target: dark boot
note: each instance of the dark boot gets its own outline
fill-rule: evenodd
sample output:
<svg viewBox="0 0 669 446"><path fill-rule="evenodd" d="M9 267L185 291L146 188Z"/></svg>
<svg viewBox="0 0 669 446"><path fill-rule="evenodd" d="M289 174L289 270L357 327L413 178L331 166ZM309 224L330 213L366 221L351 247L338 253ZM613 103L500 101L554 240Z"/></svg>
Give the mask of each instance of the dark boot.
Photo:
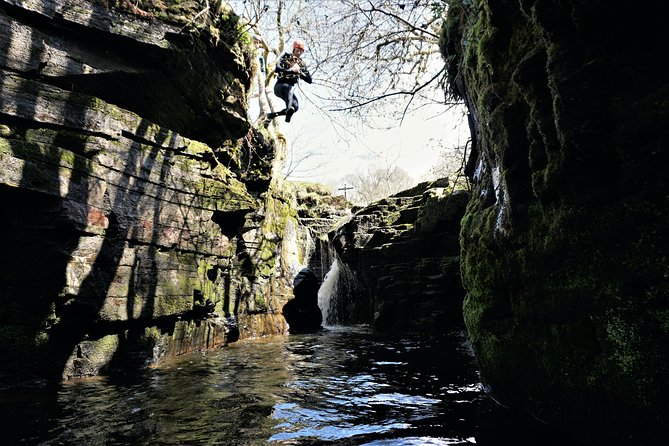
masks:
<svg viewBox="0 0 669 446"><path fill-rule="evenodd" d="M286 118L285 120L286 122L290 122L293 114L294 114L295 110L293 107L289 107L286 112Z"/></svg>

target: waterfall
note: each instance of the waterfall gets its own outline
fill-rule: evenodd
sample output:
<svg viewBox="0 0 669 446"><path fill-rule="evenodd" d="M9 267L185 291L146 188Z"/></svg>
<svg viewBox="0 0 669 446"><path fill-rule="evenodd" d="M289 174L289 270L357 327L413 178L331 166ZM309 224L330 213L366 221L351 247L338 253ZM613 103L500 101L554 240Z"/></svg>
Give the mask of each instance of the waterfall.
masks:
<svg viewBox="0 0 669 446"><path fill-rule="evenodd" d="M365 293L361 293L356 274L343 262L337 257L336 253L332 253L333 262L318 292L318 303L322 313L325 326L363 324L370 323L372 318L371 303Z"/></svg>
<svg viewBox="0 0 669 446"><path fill-rule="evenodd" d="M321 280L325 281L325 276L332 266L332 259L334 254L333 249L328 239L322 237L318 239L319 253Z"/></svg>
<svg viewBox="0 0 669 446"><path fill-rule="evenodd" d="M331 265L329 270L325 276L318 292L318 304L323 315L324 326L329 326L336 325L331 309L332 305L336 300L339 276L339 262L335 256L334 262Z"/></svg>
<svg viewBox="0 0 669 446"><path fill-rule="evenodd" d="M317 250L316 243L318 243L318 240L314 241L310 229L306 228L304 237L305 239L304 243L305 245L305 251L303 259L304 259L305 266L309 266L309 261ZM303 267L301 265L300 269Z"/></svg>
<svg viewBox="0 0 669 446"><path fill-rule="evenodd" d="M372 304L368 293L363 291L365 287L360 287L358 275L344 262L340 259L329 240L320 236L316 241L316 248L310 261L310 267L322 281L318 294L318 303L323 316L323 326L366 324L372 322Z"/></svg>
<svg viewBox="0 0 669 446"><path fill-rule="evenodd" d="M318 304L323 315L323 321L325 326L339 325L342 321L337 317L339 312L336 306L340 295L343 291L342 289L341 264L332 245L327 238L323 237L316 238L316 253L319 257L314 260L315 265L319 270L318 272L322 282L318 292Z"/></svg>

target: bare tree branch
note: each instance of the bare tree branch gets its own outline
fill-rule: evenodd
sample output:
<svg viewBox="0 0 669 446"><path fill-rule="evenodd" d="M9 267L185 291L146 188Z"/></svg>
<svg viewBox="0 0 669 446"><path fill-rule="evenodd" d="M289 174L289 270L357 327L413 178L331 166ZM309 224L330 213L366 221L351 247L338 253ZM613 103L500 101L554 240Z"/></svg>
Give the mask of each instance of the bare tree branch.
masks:
<svg viewBox="0 0 669 446"><path fill-rule="evenodd" d="M396 96L404 95L409 96L414 96L420 91L431 84L440 76L444 73L445 69L446 68L442 68L438 73L429 80L423 84L416 88L410 91L398 91L385 94L372 98L357 104L348 107L338 108L330 111L345 111L353 109L362 107L377 101L391 97Z"/></svg>
<svg viewBox="0 0 669 446"><path fill-rule="evenodd" d="M421 27L420 28L408 22L401 17L388 11L378 8L371 2L368 2L370 6L370 10L365 10L361 9L361 11L368 12L378 12L385 15L389 16L401 23L405 25L411 30L429 36L434 39L438 40L440 38L435 34L428 31L428 30Z"/></svg>

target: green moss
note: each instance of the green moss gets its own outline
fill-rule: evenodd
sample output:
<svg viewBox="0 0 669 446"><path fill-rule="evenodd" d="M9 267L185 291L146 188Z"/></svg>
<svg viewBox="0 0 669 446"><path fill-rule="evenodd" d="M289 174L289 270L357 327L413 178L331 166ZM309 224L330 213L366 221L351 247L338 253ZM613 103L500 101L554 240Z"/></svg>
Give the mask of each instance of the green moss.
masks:
<svg viewBox="0 0 669 446"><path fill-rule="evenodd" d="M253 299L254 307L249 309L254 312L265 312L267 309L267 305L265 297L261 292L257 291L254 296L254 301Z"/></svg>
<svg viewBox="0 0 669 446"><path fill-rule="evenodd" d="M332 190L330 187L323 185L319 183L298 181L287 181L283 183L283 192L287 193L291 195L296 195L302 192L309 194L312 193L321 196L326 196L332 194Z"/></svg>
<svg viewBox="0 0 669 446"><path fill-rule="evenodd" d="M223 294L225 290L220 278L218 274L216 277L210 277L211 272L216 270L218 268L215 262L217 259L212 257L208 259L202 259L198 260L198 267L197 272L199 284L198 289L202 292L204 300L209 299L222 310L222 301L225 299Z"/></svg>
<svg viewBox="0 0 669 446"><path fill-rule="evenodd" d="M13 133L13 132L9 126L2 124L4 125L0 125L0 136L5 137L11 136Z"/></svg>
<svg viewBox="0 0 669 446"><path fill-rule="evenodd" d="M656 319L658 323L658 324L665 333L669 333L669 309L663 309L665 310L660 310L653 313L653 315Z"/></svg>
<svg viewBox="0 0 669 446"><path fill-rule="evenodd" d="M95 345L95 352L93 358L102 360L106 361L110 360L114 353L118 350L119 344L119 339L118 335L112 334L114 335L108 335L92 343Z"/></svg>
<svg viewBox="0 0 669 446"><path fill-rule="evenodd" d="M164 288L169 296L185 296L192 295L192 292L198 283L189 273L185 272L176 275L176 281L168 280L164 281Z"/></svg>
<svg viewBox="0 0 669 446"><path fill-rule="evenodd" d="M623 320L620 316L610 313L607 319L606 328L607 337L614 347L612 354L614 362L619 366L623 373L638 375L639 367L642 363L641 351L642 339L635 325Z"/></svg>
<svg viewBox="0 0 669 446"><path fill-rule="evenodd" d="M161 341L162 337L161 330L154 326L152 327L144 327L144 331L142 336L146 343L155 344Z"/></svg>
<svg viewBox="0 0 669 446"><path fill-rule="evenodd" d="M251 39L247 28L240 23L239 17L233 12L231 8L227 7L220 12L215 23L216 33L219 39L223 39L226 43L231 44L237 43L245 45L250 45Z"/></svg>
<svg viewBox="0 0 669 446"><path fill-rule="evenodd" d="M0 152L9 153L19 158L26 159L32 159L40 162L40 164L50 164L78 170L86 172L90 170L91 162L87 159L80 156L69 150L65 150L42 142L33 142L29 134L26 141L16 139L8 140L0 138ZM86 142L86 138L73 139L72 142L77 144L77 148Z"/></svg>
<svg viewBox="0 0 669 446"><path fill-rule="evenodd" d="M185 139L185 147L184 152L188 154L195 155L213 155L213 151L210 146L204 143L195 140Z"/></svg>
<svg viewBox="0 0 669 446"><path fill-rule="evenodd" d="M572 17L547 2L514 4L506 2L450 2L445 31L453 41L442 39L441 46L447 54L449 78L459 87L479 125L477 137L485 168L499 168L509 195L505 231L498 230L499 205L486 191L490 172L485 172L463 219L461 233L463 281L467 290L464 306L465 319L483 375L495 393L530 408L537 415L569 425L577 425L592 414L615 413L619 420L628 420L628 414L651 419L667 404L655 395L666 387L666 343L669 324L666 307L667 271L666 198L662 191L666 181L654 179L658 172L635 171L634 163L642 163L644 143L631 136L629 148L623 147L608 127L593 123L582 94L598 88L587 81L598 80L607 69L598 58L606 51L603 47L573 46L589 40L558 32L558 25L572 24ZM623 101L623 94L608 107L615 122L625 122L634 101ZM652 134L657 128L649 115L663 116L656 107L648 104L638 122L644 123L636 134ZM653 165L659 160L654 143L646 146L653 154ZM579 82L571 83L574 72L579 72Z"/></svg>

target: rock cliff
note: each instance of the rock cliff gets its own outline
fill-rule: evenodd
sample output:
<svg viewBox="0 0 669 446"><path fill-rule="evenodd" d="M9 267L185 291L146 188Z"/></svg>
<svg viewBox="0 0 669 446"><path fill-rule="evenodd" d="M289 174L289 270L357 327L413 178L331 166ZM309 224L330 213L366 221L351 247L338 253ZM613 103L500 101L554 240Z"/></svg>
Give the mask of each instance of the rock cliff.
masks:
<svg viewBox="0 0 669 446"><path fill-rule="evenodd" d="M338 262L340 281L331 306L326 312L326 322L343 324L372 323L379 331L399 333L418 333L429 336L440 336L462 326L462 300L464 295L459 272L459 224L469 197L466 191L452 192L446 179L435 182L422 183L411 189L379 201L357 211L350 220L329 234Z"/></svg>
<svg viewBox="0 0 669 446"><path fill-rule="evenodd" d="M462 275L467 294L463 304L465 321L486 383L501 402L525 409L542 419L594 444L666 444L667 440L669 368L669 260L669 215L666 167L668 160L669 83L657 63L666 48L658 5L613 5L606 2L557 1L474 1L451 1L442 46L454 95L464 100L469 108L473 147L467 171L475 187L462 226Z"/></svg>
<svg viewBox="0 0 669 446"><path fill-rule="evenodd" d="M282 192L272 177L272 166L282 147L265 133L252 127L246 116L246 102L252 74L252 55L233 13L216 1L117 2L58 0L0 1L0 216L0 353L6 373L35 373L56 378L99 374L109 369L145 366L165 356L221 346L236 338L286 332L287 326L278 311L291 296L291 279L307 261L304 250L307 229L299 223L294 194Z"/></svg>

